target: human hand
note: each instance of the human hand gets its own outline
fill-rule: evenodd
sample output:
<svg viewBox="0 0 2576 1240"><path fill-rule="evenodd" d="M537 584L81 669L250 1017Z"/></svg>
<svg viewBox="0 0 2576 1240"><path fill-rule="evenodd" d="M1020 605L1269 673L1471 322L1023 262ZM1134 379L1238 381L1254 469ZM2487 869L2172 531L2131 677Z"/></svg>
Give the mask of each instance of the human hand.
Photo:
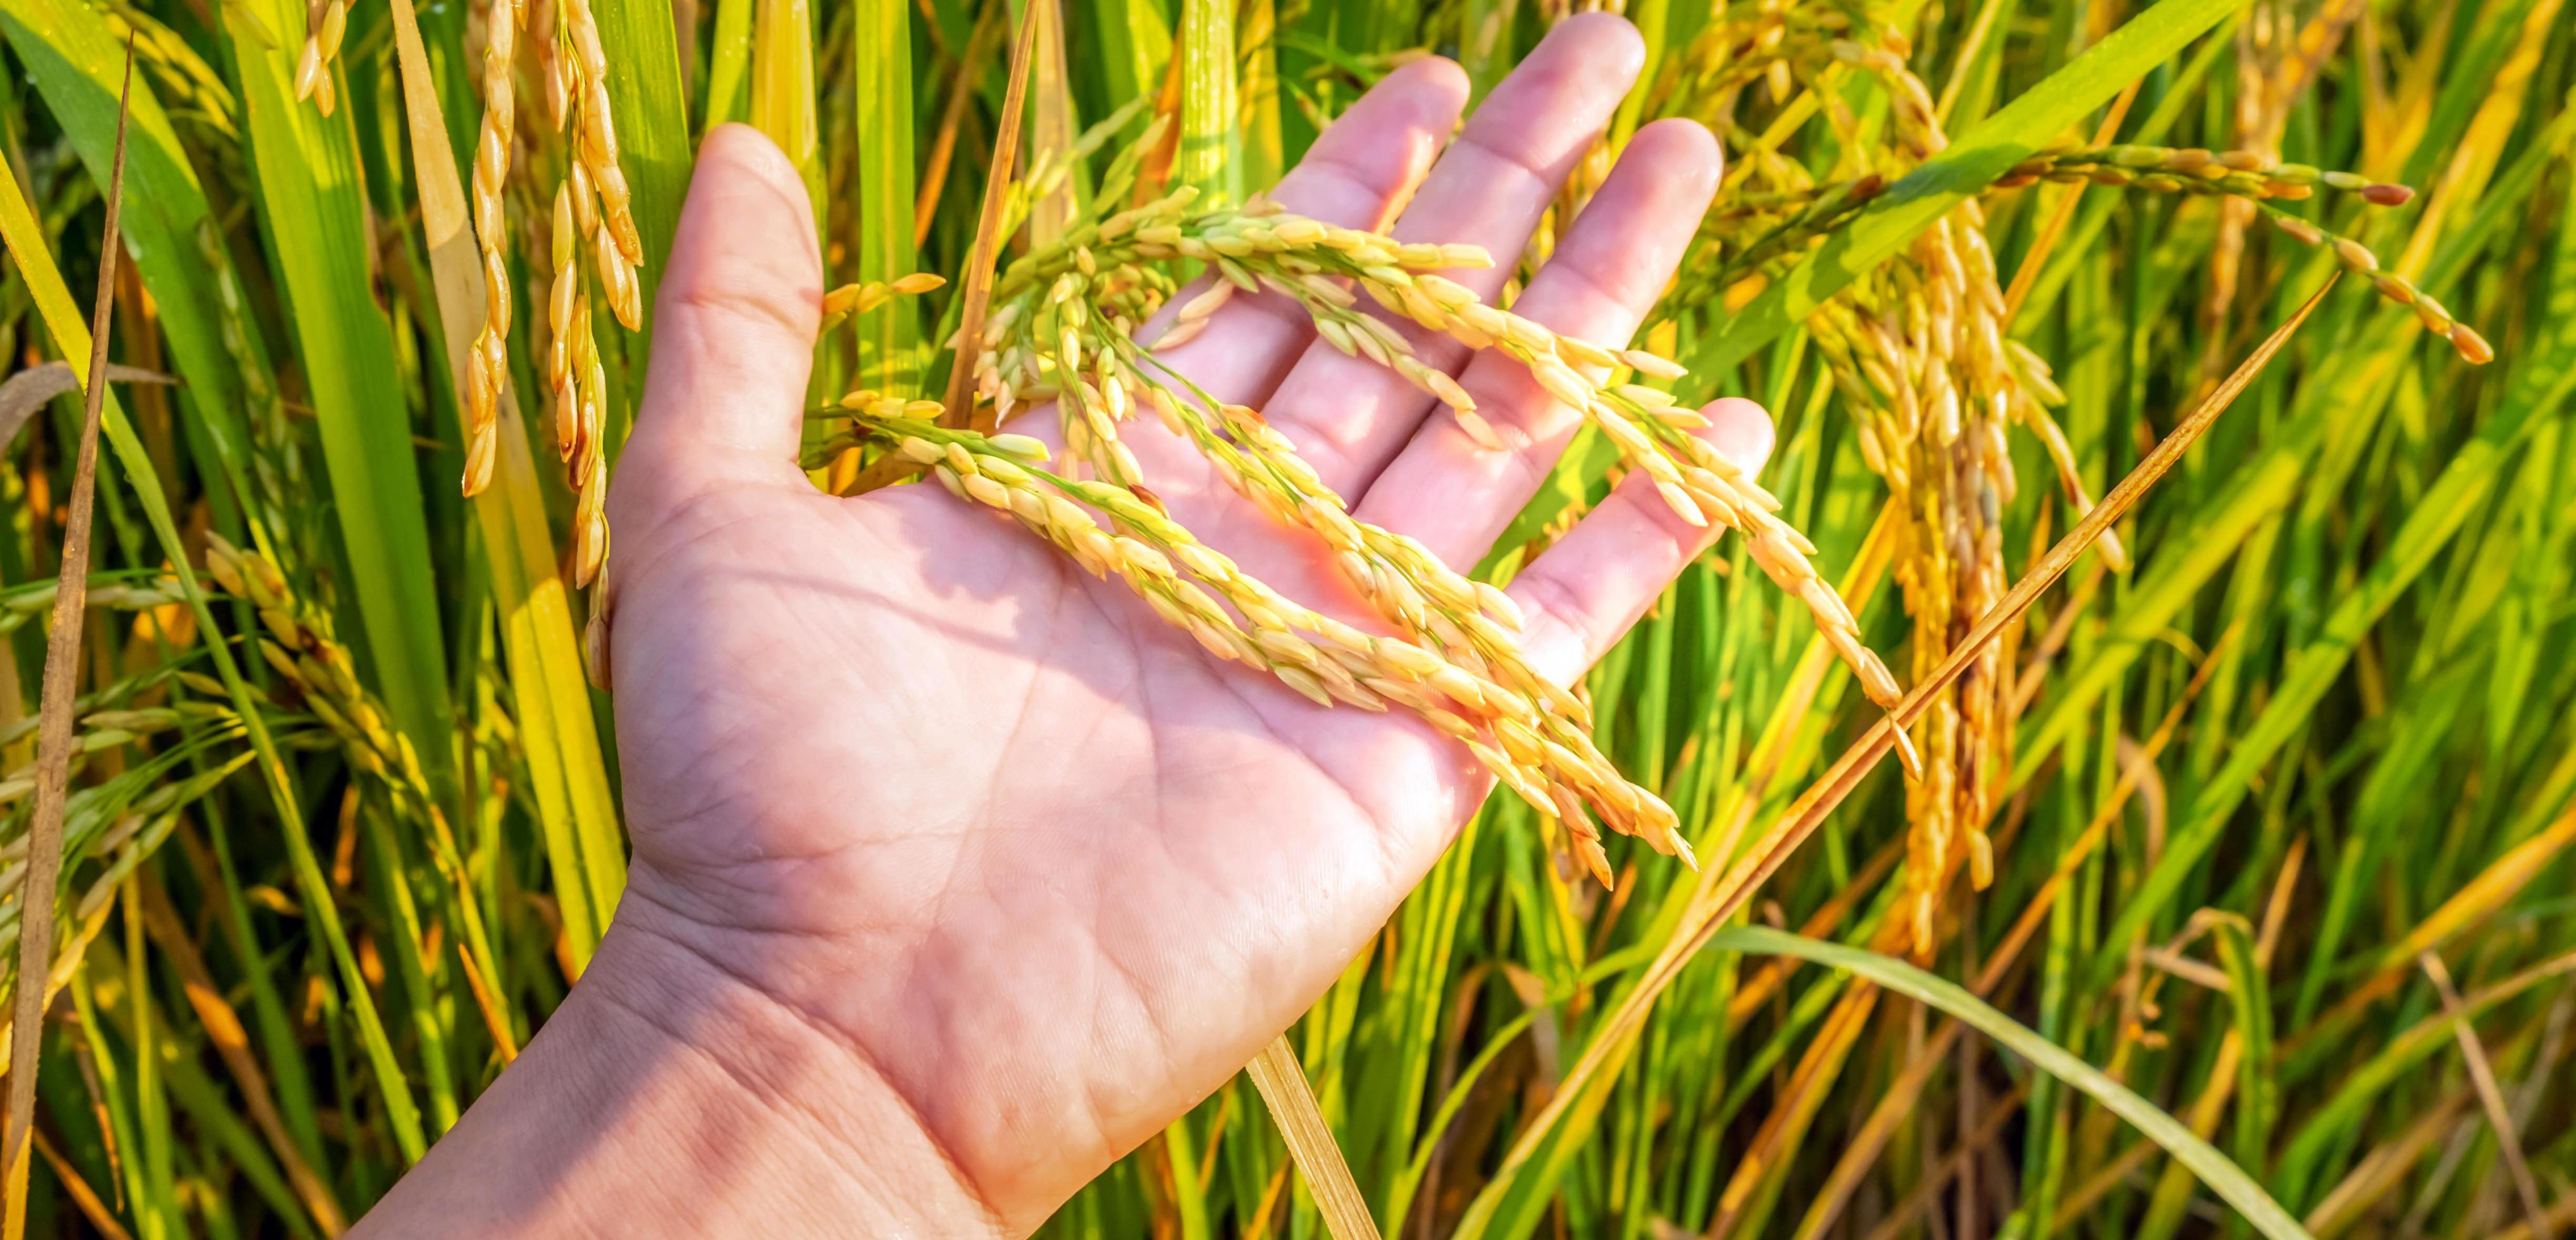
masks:
<svg viewBox="0 0 2576 1240"><path fill-rule="evenodd" d="M1317 998L1423 875L1491 785L1465 749L1405 713L1320 708L1256 671L1210 659L1113 580L1100 582L1005 518L919 485L842 499L816 492L795 465L821 287L806 193L783 155L752 130L732 126L708 136L662 289L648 391L610 495L615 701L634 867L608 943L572 998L651 1029L596 1035L631 1079L609 1095L637 1115L654 1113L650 1064L675 1064L739 1105L694 1095L670 1140L702 1142L665 1172L625 1174L619 1207L713 1231L746 1199L768 1223L873 1218L881 1230L1026 1233L1083 1183L1217 1087ZM1324 345L1294 308L1240 296L1165 360L1219 398L1260 407L1362 519L1417 537L1452 565L1475 563L1534 491L1580 422L1514 362L1402 326L1428 362L1453 371L1512 449L1486 450L1402 378ZM1271 195L1291 212L1371 228L1400 206L1396 235L1516 254L1637 73L1638 37L1618 19L1585 17L1561 24L1442 152L1467 93L1460 69L1436 58L1402 67L1340 118ZM1622 345L1662 289L1716 187L1720 154L1695 123L1646 126L1513 308L1563 334ZM1676 519L1640 478L1625 485L1513 583L1533 667L1571 683L1713 535ZM1270 522L1215 481L1195 452L1147 421L1125 431L1147 478L1181 524L1287 595L1373 628L1318 541ZM1748 401L1708 408L1712 440L1750 472L1770 450L1768 419ZM1506 271L1453 273L1490 298Z"/></svg>

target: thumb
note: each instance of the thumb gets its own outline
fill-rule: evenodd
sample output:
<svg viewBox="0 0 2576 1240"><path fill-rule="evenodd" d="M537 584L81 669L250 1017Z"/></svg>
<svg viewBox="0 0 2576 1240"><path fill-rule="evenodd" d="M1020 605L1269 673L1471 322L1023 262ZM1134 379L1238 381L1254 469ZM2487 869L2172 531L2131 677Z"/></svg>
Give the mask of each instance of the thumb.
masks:
<svg viewBox="0 0 2576 1240"><path fill-rule="evenodd" d="M731 463L763 472L793 469L822 296L815 228L806 188L786 156L764 134L742 124L716 128L703 141L657 301L649 373L626 464L653 473L696 470Z"/></svg>

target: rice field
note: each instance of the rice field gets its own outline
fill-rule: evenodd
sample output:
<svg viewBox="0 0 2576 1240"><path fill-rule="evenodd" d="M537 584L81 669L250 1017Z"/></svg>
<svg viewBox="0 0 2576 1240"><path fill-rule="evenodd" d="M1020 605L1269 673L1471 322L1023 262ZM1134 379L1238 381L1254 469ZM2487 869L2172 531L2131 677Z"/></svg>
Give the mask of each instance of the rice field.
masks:
<svg viewBox="0 0 2576 1240"><path fill-rule="evenodd" d="M2179 0L2081 5L1893 0L841 0L0 0L0 814L0 942L10 960L8 1234L319 1237L340 1234L440 1137L565 999L617 908L629 862L609 693L614 540L605 497L635 419L661 280L699 140L736 121L774 139L807 189L828 278L801 464L828 491L937 486L1011 518L1238 668L1336 708L1408 711L1462 744L1502 784L1372 942L1271 1052L1066 1201L1040 1233L1059 1237L2515 1237L2576 1229L2576 20L2559 0ZM1495 435L1455 376L1469 353L1506 359L1581 419L1571 447L1489 556L1456 564L1350 508L1261 416L1154 364L1236 299L1260 297L1417 390L1478 444ZM1643 67L1518 254L1297 217L1263 195L1372 84L1442 55L1484 100L1561 23L1602 7L1634 24ZM1641 132L1670 117L1705 125L1726 157L1714 201L1633 341L1560 335L1512 309ZM1506 585L1623 484L1685 520L1729 530L1570 693L1529 668ZM1360 632L1280 595L1166 512L1123 430L1158 422L1271 521L1320 537L1385 629ZM1706 446L1696 409L1728 396L1769 409L1778 444L1757 478Z"/></svg>

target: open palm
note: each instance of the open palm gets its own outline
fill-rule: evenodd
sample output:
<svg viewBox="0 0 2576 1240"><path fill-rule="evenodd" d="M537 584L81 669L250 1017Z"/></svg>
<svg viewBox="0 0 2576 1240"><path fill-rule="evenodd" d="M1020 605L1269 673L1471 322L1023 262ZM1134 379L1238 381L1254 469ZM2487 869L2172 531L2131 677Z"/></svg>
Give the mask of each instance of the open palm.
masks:
<svg viewBox="0 0 2576 1240"><path fill-rule="evenodd" d="M614 699L636 865L620 925L643 919L845 1047L900 1095L961 1187L1003 1230L1026 1230L1081 1183L1222 1082L1315 999L1424 873L1490 784L1465 751L1404 714L1319 708L1256 671L1211 660L1113 581L1098 582L1008 520L919 485L844 500L815 492L793 465L821 288L804 188L782 156L751 130L726 128L707 139L663 289L648 395L611 495ZM1240 297L1166 360L1220 397L1261 407L1363 519L1415 536L1454 565L1475 561L1532 492L1578 424L1515 364L1423 338L1423 358L1454 371L1514 449L1481 449L1400 377L1321 345L1293 308ZM1441 158L1467 90L1456 66L1432 59L1403 68L1348 110L1272 195L1292 212L1369 227L1400 208L1397 235L1516 253L1633 79L1640 49L1626 25L1607 18L1568 21L1491 97ZM1665 281L1714 188L1719 156L1696 125L1668 121L1644 129L1515 307L1565 334L1622 344ZM1570 682L1704 544L1646 491L1621 490L1515 583L1533 665ZM1363 623L1317 542L1273 525L1213 483L1189 448L1140 423L1128 439L1175 517L1286 594ZM1713 406L1709 435L1750 469L1769 448L1768 424L1750 404ZM1492 296L1502 271L1455 273Z"/></svg>

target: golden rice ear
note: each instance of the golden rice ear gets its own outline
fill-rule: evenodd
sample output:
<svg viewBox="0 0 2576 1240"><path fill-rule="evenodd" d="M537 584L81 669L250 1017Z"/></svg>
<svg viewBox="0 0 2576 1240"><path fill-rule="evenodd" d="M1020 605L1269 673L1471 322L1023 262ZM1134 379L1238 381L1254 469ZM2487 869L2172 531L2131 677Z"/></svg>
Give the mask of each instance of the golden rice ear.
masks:
<svg viewBox="0 0 2576 1240"><path fill-rule="evenodd" d="M1258 290L1297 305L1328 346L1387 368L1450 409L1463 431L1492 451L1511 450L1448 368L1427 364L1396 320L1517 359L1555 397L1580 410L1686 519L1744 529L1767 570L1808 607L1874 699L1894 701L1895 680L1860 641L1851 612L1806 563L1811 547L1777 518L1778 502L1690 433L1704 421L1657 389L1612 380L1628 373L1671 381L1684 371L1654 352L1568 338L1485 301L1436 270L1482 264L1482 252L1394 239L1263 208L1198 212L1185 192L1117 211L1097 229L1017 260L984 290L971 280L958 369L1003 410L1054 401L1065 448L1058 463L975 431L931 425L891 401L843 400L856 434L880 437L962 499L1012 516L1094 573L1122 579L1150 609L1218 656L1268 669L1283 687L1321 705L1400 706L1465 729L1460 738L1503 758L1509 782L1538 793L1568 826L1587 869L1605 865L1592 821L1678 855L1679 836L1589 742L1590 712L1581 699L1535 675L1517 647L1518 609L1497 589L1470 581L1411 540L1355 520L1289 440L1252 408L1209 400L1121 335L1159 309L1168 290L1148 265L1177 259L1203 264L1214 278L1178 303L1158 349L1195 340L1235 297ZM1138 404L1205 458L1214 477L1269 518L1319 537L1344 579L1404 641L1370 639L1248 577L1173 521L1124 436ZM895 290L870 284L835 291L826 313L860 313ZM1363 299L1396 318L1364 312Z"/></svg>

